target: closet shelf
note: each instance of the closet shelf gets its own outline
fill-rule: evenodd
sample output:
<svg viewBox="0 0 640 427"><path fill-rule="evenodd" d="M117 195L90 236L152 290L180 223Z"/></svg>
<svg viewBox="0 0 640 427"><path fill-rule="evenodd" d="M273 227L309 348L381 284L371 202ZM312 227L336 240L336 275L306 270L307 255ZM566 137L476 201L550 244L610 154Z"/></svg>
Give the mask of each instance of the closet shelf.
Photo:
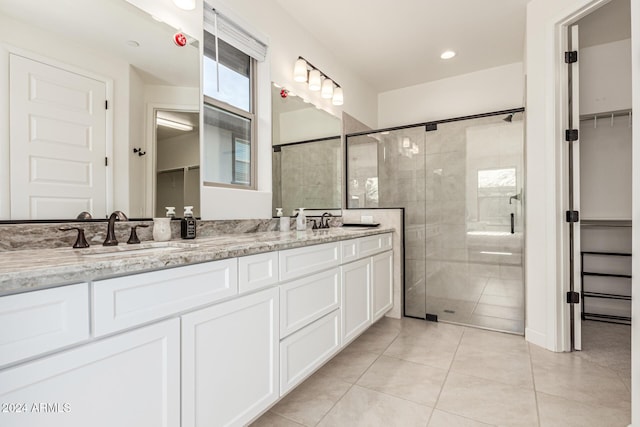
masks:
<svg viewBox="0 0 640 427"><path fill-rule="evenodd" d="M581 296L582 320L593 320L614 323L630 324L631 320L630 317L607 314L593 313L585 311L585 298L593 298L615 300L631 301L631 295L625 295L602 292L585 291L584 287L585 285L584 279L586 276L599 277L606 277L631 279L632 275L628 274L604 273L588 271L584 270L585 255L598 256L625 257L631 257L632 253L622 252L586 251L581 251Z"/></svg>

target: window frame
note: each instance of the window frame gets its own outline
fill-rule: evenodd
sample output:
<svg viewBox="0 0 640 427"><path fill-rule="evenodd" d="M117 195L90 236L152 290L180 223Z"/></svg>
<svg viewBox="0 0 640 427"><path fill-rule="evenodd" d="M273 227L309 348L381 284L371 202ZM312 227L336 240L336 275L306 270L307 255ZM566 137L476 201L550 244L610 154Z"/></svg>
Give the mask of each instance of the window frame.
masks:
<svg viewBox="0 0 640 427"><path fill-rule="evenodd" d="M250 111L243 110L228 103L203 94L203 104L211 106L246 119L250 122L250 139L249 143L250 157L250 185L233 183L233 178L231 183L225 183L202 180L203 186L212 187L252 190L256 191L258 189L257 174L257 122L256 117L257 97L257 60L249 55L250 61L250 68L249 72L250 86ZM232 138L232 175L235 175L235 166L236 138L235 134ZM205 134L202 130L203 144L207 142L203 139Z"/></svg>

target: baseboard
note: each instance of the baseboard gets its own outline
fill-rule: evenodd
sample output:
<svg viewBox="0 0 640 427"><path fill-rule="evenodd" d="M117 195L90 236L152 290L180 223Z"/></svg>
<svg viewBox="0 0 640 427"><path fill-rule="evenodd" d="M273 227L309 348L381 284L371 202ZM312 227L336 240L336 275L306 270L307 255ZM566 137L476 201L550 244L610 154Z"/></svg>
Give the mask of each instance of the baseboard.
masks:
<svg viewBox="0 0 640 427"><path fill-rule="evenodd" d="M531 343L546 349L547 347L547 339L546 335L534 330L529 328L525 328L525 340Z"/></svg>

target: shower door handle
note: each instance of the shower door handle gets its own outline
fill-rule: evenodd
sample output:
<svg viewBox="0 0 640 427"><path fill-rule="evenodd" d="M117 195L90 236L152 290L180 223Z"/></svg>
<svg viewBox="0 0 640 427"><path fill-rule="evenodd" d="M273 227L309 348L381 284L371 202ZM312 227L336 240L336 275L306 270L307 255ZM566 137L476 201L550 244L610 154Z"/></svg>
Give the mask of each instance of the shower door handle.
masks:
<svg viewBox="0 0 640 427"><path fill-rule="evenodd" d="M510 217L511 228L510 230L511 234L514 234L515 222L515 214L511 212Z"/></svg>

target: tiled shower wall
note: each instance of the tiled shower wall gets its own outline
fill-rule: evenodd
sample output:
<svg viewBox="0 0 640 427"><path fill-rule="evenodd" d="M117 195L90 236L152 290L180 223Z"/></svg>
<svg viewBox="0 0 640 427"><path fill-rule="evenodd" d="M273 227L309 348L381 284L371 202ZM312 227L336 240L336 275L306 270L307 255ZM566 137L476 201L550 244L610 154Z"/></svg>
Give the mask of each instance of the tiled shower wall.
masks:
<svg viewBox="0 0 640 427"><path fill-rule="evenodd" d="M286 146L281 146L281 151L274 154L274 189L274 215L276 207L282 207L285 215L291 215L293 210L301 207L309 209L322 209L326 210L340 208L342 196L342 176L341 138Z"/></svg>

